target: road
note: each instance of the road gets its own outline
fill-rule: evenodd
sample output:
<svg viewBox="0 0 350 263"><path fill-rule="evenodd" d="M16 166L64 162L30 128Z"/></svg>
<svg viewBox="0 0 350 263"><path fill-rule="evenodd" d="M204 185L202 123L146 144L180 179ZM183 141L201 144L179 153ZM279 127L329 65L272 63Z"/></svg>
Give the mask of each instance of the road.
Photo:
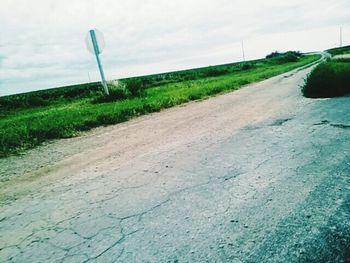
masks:
<svg viewBox="0 0 350 263"><path fill-rule="evenodd" d="M0 214L0 262L350 262L350 97L327 99L306 99L301 96L299 87L310 68L287 73L253 85L249 85L237 91L134 119L128 122L94 130L76 138L56 141L29 151L24 155L1 159Z"/></svg>

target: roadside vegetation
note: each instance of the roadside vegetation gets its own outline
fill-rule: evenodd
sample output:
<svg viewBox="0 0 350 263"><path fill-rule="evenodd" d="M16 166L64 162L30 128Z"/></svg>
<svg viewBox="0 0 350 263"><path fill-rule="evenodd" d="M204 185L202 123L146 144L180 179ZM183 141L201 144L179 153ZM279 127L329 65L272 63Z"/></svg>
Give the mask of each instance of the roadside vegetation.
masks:
<svg viewBox="0 0 350 263"><path fill-rule="evenodd" d="M348 46L341 47L339 48L335 48L327 50L327 52L334 56L336 55L349 54L350 54L350 45Z"/></svg>
<svg viewBox="0 0 350 263"><path fill-rule="evenodd" d="M336 97L345 95L350 94L350 58L338 58L330 58L316 67L309 75L306 80L302 88L303 95L310 98L325 98ZM338 48L329 50L328 52L334 55L339 55L350 54L350 46L342 48Z"/></svg>
<svg viewBox="0 0 350 263"><path fill-rule="evenodd" d="M38 145L49 140L76 136L79 132L88 130L97 126L113 124L125 121L133 117L157 111L194 100L203 99L213 95L234 90L244 85L271 77L311 63L319 59L320 55L303 56L299 54L291 61L285 54L264 59L240 63L229 64L141 77L127 79L109 83L110 96L104 95L98 83L83 84L67 87L51 89L9 96L0 97L0 157L4 157Z"/></svg>
<svg viewBox="0 0 350 263"><path fill-rule="evenodd" d="M266 56L266 59L270 59L271 62L278 64L283 64L287 62L296 62L302 55L303 54L298 51L290 51L283 53L281 53L277 51L276 51Z"/></svg>

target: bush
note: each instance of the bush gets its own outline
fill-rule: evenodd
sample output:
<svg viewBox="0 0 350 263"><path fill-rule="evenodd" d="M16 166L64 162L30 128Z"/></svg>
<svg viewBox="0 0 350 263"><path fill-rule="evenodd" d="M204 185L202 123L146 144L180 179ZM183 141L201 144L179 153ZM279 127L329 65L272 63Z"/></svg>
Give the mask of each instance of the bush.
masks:
<svg viewBox="0 0 350 263"><path fill-rule="evenodd" d="M343 63L334 61L330 61L321 64L314 69L308 76L302 89L304 96L311 98L325 98L341 96L345 95L350 93L350 63Z"/></svg>
<svg viewBox="0 0 350 263"><path fill-rule="evenodd" d="M299 51L289 51L284 54L286 55L292 55L296 57L301 57L303 54Z"/></svg>
<svg viewBox="0 0 350 263"><path fill-rule="evenodd" d="M226 69L220 69L212 67L210 67L204 72L204 76L209 77L213 77L227 74L228 73L230 72Z"/></svg>
<svg viewBox="0 0 350 263"><path fill-rule="evenodd" d="M296 57L297 57L297 58L302 56L302 53L299 51L288 51L284 53L281 53L277 51L271 53L266 56L266 59L270 59L284 57L288 56L293 57L291 56Z"/></svg>
<svg viewBox="0 0 350 263"><path fill-rule="evenodd" d="M133 78L131 79L127 79L122 82L124 83L126 88L129 92L131 97L137 97L142 95L144 91L146 85L145 84L142 79Z"/></svg>
<svg viewBox="0 0 350 263"><path fill-rule="evenodd" d="M302 55L302 53L298 51L290 51L283 53L281 53L277 51L271 53L266 56L266 59L269 59L272 63L277 64L282 64L290 62L297 62L299 57L303 56Z"/></svg>
<svg viewBox="0 0 350 263"><path fill-rule="evenodd" d="M284 55L279 57L272 58L270 61L274 64L282 64L292 62L297 62L298 60L298 58L294 55L290 54L286 54L288 55Z"/></svg>
<svg viewBox="0 0 350 263"><path fill-rule="evenodd" d="M49 102L41 97L36 96L32 96L27 99L27 104L28 106L32 106L36 107L45 106L49 105Z"/></svg>
<svg viewBox="0 0 350 263"><path fill-rule="evenodd" d="M286 54L285 56L285 60L288 62L294 62L298 61L298 57L296 55L292 54Z"/></svg>
<svg viewBox="0 0 350 263"><path fill-rule="evenodd" d="M100 92L92 101L92 103L106 103L116 101L124 100L130 97L130 93L126 88L125 84L124 84L120 82L110 82L109 84L108 82L109 95L107 95L104 93Z"/></svg>
<svg viewBox="0 0 350 263"><path fill-rule="evenodd" d="M144 81L144 80L138 78L134 78L132 79L128 79L121 81L113 81L108 84L109 91L109 95L103 94L105 93L100 93L97 97L92 100L92 103L104 103L123 100L142 96L144 93L145 87L149 80Z"/></svg>
<svg viewBox="0 0 350 263"><path fill-rule="evenodd" d="M254 64L250 63L243 63L241 67L241 70L248 70L254 68Z"/></svg>
<svg viewBox="0 0 350 263"><path fill-rule="evenodd" d="M280 53L277 51L271 53L267 55L266 54L266 59L270 59L274 58L279 57L283 54L281 53Z"/></svg>

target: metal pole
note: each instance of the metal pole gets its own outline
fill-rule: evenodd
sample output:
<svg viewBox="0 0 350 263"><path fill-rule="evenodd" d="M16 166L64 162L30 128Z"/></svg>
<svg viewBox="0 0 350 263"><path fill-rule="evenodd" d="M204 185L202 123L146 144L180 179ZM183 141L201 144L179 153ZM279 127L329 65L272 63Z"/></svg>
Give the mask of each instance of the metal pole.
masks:
<svg viewBox="0 0 350 263"><path fill-rule="evenodd" d="M242 50L243 60L245 63L245 57L244 46L243 39L241 43L242 45Z"/></svg>
<svg viewBox="0 0 350 263"><path fill-rule="evenodd" d="M340 47L342 47L342 27L340 27Z"/></svg>
<svg viewBox="0 0 350 263"><path fill-rule="evenodd" d="M96 58L96 59L100 73L102 81L102 83L104 90L107 95L109 95L109 93L107 85L105 78L104 72L102 66L99 56L100 52L96 38L95 31L93 30L89 30L90 34L93 45Z"/></svg>

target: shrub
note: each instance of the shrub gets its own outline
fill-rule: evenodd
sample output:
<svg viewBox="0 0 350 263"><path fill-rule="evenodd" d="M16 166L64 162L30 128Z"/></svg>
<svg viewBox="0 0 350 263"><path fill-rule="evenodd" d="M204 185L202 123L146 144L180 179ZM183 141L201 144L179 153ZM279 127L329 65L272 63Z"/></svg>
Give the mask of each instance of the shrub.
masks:
<svg viewBox="0 0 350 263"><path fill-rule="evenodd" d="M296 57L301 57L302 55L303 54L299 51L289 51L284 54L286 55L292 55Z"/></svg>
<svg viewBox="0 0 350 263"><path fill-rule="evenodd" d="M271 53L266 56L266 59L270 59L280 57L284 57L289 55L290 56L298 57L302 56L302 53L299 51L288 51L283 53L276 51Z"/></svg>
<svg viewBox="0 0 350 263"><path fill-rule="evenodd" d="M210 67L204 72L204 76L209 77L213 77L227 74L228 73L230 72L226 69L219 69L214 67Z"/></svg>
<svg viewBox="0 0 350 263"><path fill-rule="evenodd" d="M314 69L308 76L302 89L304 96L312 98L320 98L335 97L345 95L350 93L350 63L343 63L334 61L330 61L321 64Z"/></svg>
<svg viewBox="0 0 350 263"><path fill-rule="evenodd" d="M37 96L32 96L27 99L27 104L28 106L32 106L36 107L45 106L49 105L49 102L41 97Z"/></svg>
<svg viewBox="0 0 350 263"><path fill-rule="evenodd" d="M92 101L92 103L106 103L116 101L124 100L130 97L130 93L126 88L125 84L115 81L113 82L108 83L109 95L107 95L104 93L100 92Z"/></svg>
<svg viewBox="0 0 350 263"><path fill-rule="evenodd" d="M266 59L269 59L272 63L277 64L282 64L290 62L297 62L299 57L302 56L302 53L298 51L290 51L283 53L281 53L277 51L271 53L266 56Z"/></svg>
<svg viewBox="0 0 350 263"><path fill-rule="evenodd" d="M271 53L267 55L266 54L266 59L271 59L276 57L280 57L282 54L277 51Z"/></svg>
<svg viewBox="0 0 350 263"><path fill-rule="evenodd" d="M144 91L145 85L141 79L133 78L131 79L127 79L122 82L124 83L126 88L129 92L131 97L135 97L140 96L142 95Z"/></svg>
<svg viewBox="0 0 350 263"><path fill-rule="evenodd" d="M241 70L248 70L254 68L254 64L250 63L243 63L241 66Z"/></svg>
<svg viewBox="0 0 350 263"><path fill-rule="evenodd" d="M294 62L298 61L298 57L296 55L292 54L286 54L284 57L287 62Z"/></svg>

